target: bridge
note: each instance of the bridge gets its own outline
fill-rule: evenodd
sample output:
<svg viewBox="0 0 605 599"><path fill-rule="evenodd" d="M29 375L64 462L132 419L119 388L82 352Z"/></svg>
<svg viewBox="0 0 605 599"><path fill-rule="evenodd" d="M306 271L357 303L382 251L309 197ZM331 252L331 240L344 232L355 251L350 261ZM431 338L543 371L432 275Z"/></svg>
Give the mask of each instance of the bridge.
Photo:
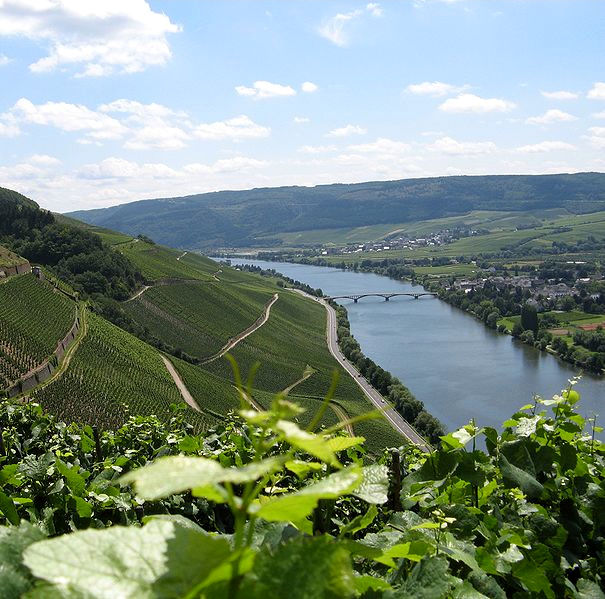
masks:
<svg viewBox="0 0 605 599"><path fill-rule="evenodd" d="M425 296L437 296L437 293L427 292L387 292L383 293L375 292L376 293L355 294L335 296L324 298L328 300L351 299L356 303L361 299L367 297L381 297L388 301L393 297L404 296L412 297L415 299Z"/></svg>

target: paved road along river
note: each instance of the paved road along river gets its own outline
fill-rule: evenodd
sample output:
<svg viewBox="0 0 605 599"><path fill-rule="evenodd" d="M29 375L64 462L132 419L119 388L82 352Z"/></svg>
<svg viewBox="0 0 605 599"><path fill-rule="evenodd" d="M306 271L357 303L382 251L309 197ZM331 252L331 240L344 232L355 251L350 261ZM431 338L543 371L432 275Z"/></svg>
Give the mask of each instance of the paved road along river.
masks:
<svg viewBox="0 0 605 599"><path fill-rule="evenodd" d="M548 398L567 385L567 380L578 373L577 369L553 356L522 344L508 336L491 330L469 315L436 298L424 297L417 300L409 297L396 297L387 302L379 298L363 298L356 304L351 300L339 300L348 309L352 332L366 355L401 379L420 400L451 430L464 424L474 417L479 425L498 426L519 407L531 401L534 393ZM292 278L321 289L328 295L375 292L401 292L420 291L420 287L368 273L358 273L316 266L237 259L237 262L272 268ZM584 415L601 414L605 421L605 378L586 374L576 388L582 394L581 409Z"/></svg>

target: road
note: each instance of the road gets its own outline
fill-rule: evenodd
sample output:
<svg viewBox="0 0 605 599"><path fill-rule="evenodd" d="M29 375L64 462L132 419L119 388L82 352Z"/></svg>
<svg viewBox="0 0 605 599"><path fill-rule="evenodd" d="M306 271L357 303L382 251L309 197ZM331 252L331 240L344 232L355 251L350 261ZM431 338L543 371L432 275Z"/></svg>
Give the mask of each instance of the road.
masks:
<svg viewBox="0 0 605 599"><path fill-rule="evenodd" d="M355 380L371 403L382 412L393 428L414 444L427 453L431 451L431 447L420 435L394 408L390 407L388 403L377 390L372 387L366 379L362 377L358 370L348 361L339 348L337 338L337 319L335 310L323 299L314 297L299 290L292 289L321 304L326 308L328 316L327 333L327 341L330 352L339 363L350 375Z"/></svg>
<svg viewBox="0 0 605 599"><path fill-rule="evenodd" d="M189 406L197 412L201 412L201 410L187 388L173 365L168 358L161 354L160 355L167 369L178 389L182 397Z"/></svg>
<svg viewBox="0 0 605 599"><path fill-rule="evenodd" d="M124 303L132 301L138 298L152 286L146 285L144 285L141 289L128 299L127 298Z"/></svg>

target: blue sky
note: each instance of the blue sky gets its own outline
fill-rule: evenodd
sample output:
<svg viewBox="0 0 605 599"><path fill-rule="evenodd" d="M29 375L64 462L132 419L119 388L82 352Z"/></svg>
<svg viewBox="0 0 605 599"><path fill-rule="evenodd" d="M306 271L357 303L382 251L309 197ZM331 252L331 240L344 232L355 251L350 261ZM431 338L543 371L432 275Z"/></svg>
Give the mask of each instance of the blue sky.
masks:
<svg viewBox="0 0 605 599"><path fill-rule="evenodd" d="M543 173L605 170L605 3L600 0L395 0L372 2L301 0L262 1L0 0L0 185L17 189L50 209L62 211L106 206L144 198L174 196L217 190L296 184L301 185L460 174Z"/></svg>

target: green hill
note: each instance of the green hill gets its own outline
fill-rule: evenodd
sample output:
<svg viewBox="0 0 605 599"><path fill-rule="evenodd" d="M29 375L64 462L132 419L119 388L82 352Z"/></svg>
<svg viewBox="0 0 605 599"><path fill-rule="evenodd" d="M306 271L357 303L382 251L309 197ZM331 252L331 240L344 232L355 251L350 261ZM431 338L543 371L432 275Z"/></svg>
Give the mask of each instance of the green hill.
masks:
<svg viewBox="0 0 605 599"><path fill-rule="evenodd" d="M27 260L19 256L13 252L2 246L0 246L0 269L3 267L13 267L17 266L21 264L26 264Z"/></svg>
<svg viewBox="0 0 605 599"><path fill-rule="evenodd" d="M522 212L558 208L573 213L587 213L605 209L605 174L597 173L528 176L460 176L363 183L346 185L340 184L311 187L288 187L218 192L181 197L140 201L102 209L75 212L70 215L88 223L117 230L132 235L143 233L162 243L175 247L198 248L278 245L283 242L277 237L287 232L346 229L391 223L396 224L460 215L476 210Z"/></svg>

